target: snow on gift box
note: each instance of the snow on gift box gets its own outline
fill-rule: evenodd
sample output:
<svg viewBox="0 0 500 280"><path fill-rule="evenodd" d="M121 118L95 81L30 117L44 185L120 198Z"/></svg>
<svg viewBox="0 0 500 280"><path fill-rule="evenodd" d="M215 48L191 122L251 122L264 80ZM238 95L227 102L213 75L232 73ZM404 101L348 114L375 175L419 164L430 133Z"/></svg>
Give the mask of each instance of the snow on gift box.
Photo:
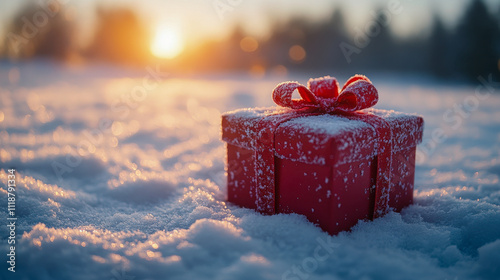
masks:
<svg viewBox="0 0 500 280"><path fill-rule="evenodd" d="M335 78L327 77L309 80L307 87L295 82L280 83L273 91L273 100L282 107L242 109L222 114L222 138L227 143L228 201L266 214L283 213L296 213L305 215L309 220L331 234L350 229L361 219L371 219L381 216L391 210L398 211L412 203L413 193L416 145L422 140L423 120L420 116L390 111L369 109L378 102L378 91L365 76L357 75L347 81L341 91ZM297 89L302 100L292 99L292 94Z"/></svg>

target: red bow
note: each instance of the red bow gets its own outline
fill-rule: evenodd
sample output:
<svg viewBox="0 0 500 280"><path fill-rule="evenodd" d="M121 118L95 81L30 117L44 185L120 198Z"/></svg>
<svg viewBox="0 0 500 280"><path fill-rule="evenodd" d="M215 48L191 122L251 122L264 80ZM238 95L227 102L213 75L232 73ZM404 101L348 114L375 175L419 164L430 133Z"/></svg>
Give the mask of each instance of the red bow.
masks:
<svg viewBox="0 0 500 280"><path fill-rule="evenodd" d="M374 106L378 100L378 93L376 89L368 78L362 75L355 75L347 81L339 94L339 84L335 78L327 76L321 78L311 79L307 82L307 87L297 82L284 82L277 85L273 91L273 99L276 104L294 109L311 108L315 108L328 113L337 111L350 112L360 110ZM292 93L297 89L302 99L292 99Z"/></svg>

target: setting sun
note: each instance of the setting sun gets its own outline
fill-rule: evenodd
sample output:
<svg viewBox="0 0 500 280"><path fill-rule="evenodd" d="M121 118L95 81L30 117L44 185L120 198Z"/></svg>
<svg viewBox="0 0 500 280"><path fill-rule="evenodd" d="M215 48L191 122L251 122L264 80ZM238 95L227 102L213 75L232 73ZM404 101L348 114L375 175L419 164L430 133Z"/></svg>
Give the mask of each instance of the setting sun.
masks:
<svg viewBox="0 0 500 280"><path fill-rule="evenodd" d="M151 51L153 55L160 58L164 58L171 59L177 56L182 52L184 47L180 33L176 30L172 28L165 27L161 27L157 29L154 40L151 46Z"/></svg>

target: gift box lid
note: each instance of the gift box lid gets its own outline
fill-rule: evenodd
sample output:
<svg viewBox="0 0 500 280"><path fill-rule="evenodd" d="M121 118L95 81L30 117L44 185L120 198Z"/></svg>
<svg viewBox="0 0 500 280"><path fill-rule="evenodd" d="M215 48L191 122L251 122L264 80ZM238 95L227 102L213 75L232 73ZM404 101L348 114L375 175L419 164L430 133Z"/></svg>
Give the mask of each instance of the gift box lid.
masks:
<svg viewBox="0 0 500 280"><path fill-rule="evenodd" d="M267 108L242 109L222 114L222 139L230 144L251 150L257 150L258 124L263 118L274 118L278 119L284 115L293 115L292 119L284 122L279 125L274 135L274 142L275 156L310 164L329 165L336 165L359 160L368 157L376 156L378 145L377 133L373 125L361 120L356 120L343 115L321 114L304 115L303 112L280 107ZM391 128L392 134L392 148L393 152L416 146L422 140L423 128L423 118L417 115L369 108L354 114L372 114L384 119Z"/></svg>

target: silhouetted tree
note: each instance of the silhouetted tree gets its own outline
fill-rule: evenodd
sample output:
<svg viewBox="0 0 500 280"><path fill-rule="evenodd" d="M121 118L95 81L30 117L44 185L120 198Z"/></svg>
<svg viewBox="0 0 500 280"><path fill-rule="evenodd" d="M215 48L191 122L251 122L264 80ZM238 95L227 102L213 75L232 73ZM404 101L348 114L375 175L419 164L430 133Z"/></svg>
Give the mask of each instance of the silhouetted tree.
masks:
<svg viewBox="0 0 500 280"><path fill-rule="evenodd" d="M496 19L491 16L482 0L474 0L466 12L458 26L457 33L457 39L460 48L457 60L458 66L466 77L474 82L479 75L495 74L497 77L499 73L497 65L498 61L498 56L496 53L496 46L498 30L498 23Z"/></svg>
<svg viewBox="0 0 500 280"><path fill-rule="evenodd" d="M442 21L438 15L434 15L433 24L431 34L429 38L429 65L431 73L438 77L444 78L449 75L449 60L450 48L453 48L449 43L450 39L449 32L445 27Z"/></svg>
<svg viewBox="0 0 500 280"><path fill-rule="evenodd" d="M247 69L251 67L253 63L257 62L259 56L257 51L249 52L245 52L240 46L241 42L247 35L241 26L236 26L227 40L225 44L220 44L212 49L211 53L203 55L208 63L209 69Z"/></svg>
<svg viewBox="0 0 500 280"><path fill-rule="evenodd" d="M337 8L333 12L328 24L332 29L331 36L333 40L333 49L330 51L333 52L333 67L337 69L346 69L349 65L342 52L339 46L343 42L348 42L349 38L346 25L344 16L342 10Z"/></svg>
<svg viewBox="0 0 500 280"><path fill-rule="evenodd" d="M87 50L87 55L91 58L115 63L130 64L142 64L147 62L151 57L150 49L151 37L146 26L142 23L137 15L132 10L125 8L119 8L107 9L99 8L97 11L97 27L91 43Z"/></svg>
<svg viewBox="0 0 500 280"><path fill-rule="evenodd" d="M301 17L295 17L285 22L279 23L275 23L272 29L272 33L269 39L263 44L262 51L263 55L268 59L271 65L275 65L282 64L289 68L304 68L303 64L311 59L311 53L306 53L306 59L300 63L296 63L291 60L289 56L289 50L292 46L297 45L304 47L307 41L312 39L312 35L307 36L307 32L316 33L311 30L314 28L309 21ZM307 52L307 46L305 51Z"/></svg>
<svg viewBox="0 0 500 280"><path fill-rule="evenodd" d="M341 10L335 9L328 20L315 22L299 17L295 17L283 23L275 23L272 29L272 34L267 42L264 42L261 50L262 56L269 62L271 66L280 64L293 69L309 70L314 69L340 69L345 70L348 65L339 47L340 42L348 40L343 16ZM289 50L293 45L298 45L304 48L306 55L305 59L300 61L293 61L289 56Z"/></svg>
<svg viewBox="0 0 500 280"><path fill-rule="evenodd" d="M500 71L500 5L496 14L497 24L496 44L496 52L498 60L497 65L498 70Z"/></svg>
<svg viewBox="0 0 500 280"><path fill-rule="evenodd" d="M387 16L393 16L381 9L379 9L373 21L371 21L360 30L364 33L364 36L368 38L369 44L363 49L358 63L364 64L372 69L388 70L394 67L394 63L397 62L394 58L394 41L392 33L390 29L390 25L391 19Z"/></svg>
<svg viewBox="0 0 500 280"><path fill-rule="evenodd" d="M304 25L303 33L304 37L303 44L307 54L307 58L304 63L304 67L320 69L345 69L348 65L344 58L339 46L342 41L347 41L346 29L343 15L341 9L335 9L328 20L317 24L313 26Z"/></svg>
<svg viewBox="0 0 500 280"><path fill-rule="evenodd" d="M16 15L15 15L8 28L4 42L4 51L9 58L19 58L24 59L34 57L48 57L63 60L68 58L75 50L75 31L74 24L71 18L67 16L63 6L56 1L50 4L42 3L39 4L31 3L26 6Z"/></svg>

